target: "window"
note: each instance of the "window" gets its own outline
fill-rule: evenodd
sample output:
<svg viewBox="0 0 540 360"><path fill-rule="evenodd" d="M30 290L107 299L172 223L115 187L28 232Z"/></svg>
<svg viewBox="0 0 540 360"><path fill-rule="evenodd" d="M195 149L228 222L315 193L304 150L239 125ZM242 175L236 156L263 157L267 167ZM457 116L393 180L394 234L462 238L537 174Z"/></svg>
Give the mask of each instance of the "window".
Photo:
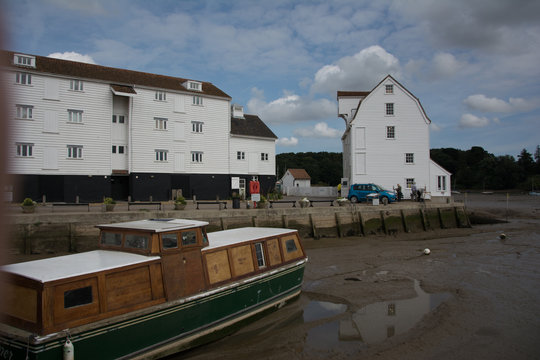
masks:
<svg viewBox="0 0 540 360"><path fill-rule="evenodd" d="M200 96L193 96L193 105L197 105L202 106L203 104L203 98Z"/></svg>
<svg viewBox="0 0 540 360"><path fill-rule="evenodd" d="M182 241L182 245L184 246L197 244L197 236L196 231L185 231L181 233Z"/></svg>
<svg viewBox="0 0 540 360"><path fill-rule="evenodd" d="M73 159L77 159L82 158L82 154L83 146L75 145L67 145L67 157Z"/></svg>
<svg viewBox="0 0 540 360"><path fill-rule="evenodd" d="M17 72L16 75L16 82L17 84L30 85L31 83L31 74Z"/></svg>
<svg viewBox="0 0 540 360"><path fill-rule="evenodd" d="M415 182L415 179L413 178L406 178L406 188L411 189Z"/></svg>
<svg viewBox="0 0 540 360"><path fill-rule="evenodd" d="M93 303L92 286L86 286L78 289L68 290L64 292L64 308L66 309L78 306L89 304Z"/></svg>
<svg viewBox="0 0 540 360"><path fill-rule="evenodd" d="M125 237L125 242L124 247L128 248L139 249L147 249L148 247L148 243L149 241L148 236L144 235L132 234L126 234Z"/></svg>
<svg viewBox="0 0 540 360"><path fill-rule="evenodd" d="M387 103L385 104L386 106L386 115L394 115L394 103Z"/></svg>
<svg viewBox="0 0 540 360"><path fill-rule="evenodd" d="M197 91L201 91L201 83L190 81L188 83L188 89Z"/></svg>
<svg viewBox="0 0 540 360"><path fill-rule="evenodd" d="M164 118L158 118L156 117L154 118L155 122L155 129L162 130L167 130L167 123L168 119Z"/></svg>
<svg viewBox="0 0 540 360"><path fill-rule="evenodd" d="M162 234L161 239L162 237L162 246L164 250L178 248L178 242L177 235L178 234L175 233L171 234Z"/></svg>
<svg viewBox="0 0 540 360"><path fill-rule="evenodd" d="M155 100L160 101L166 101L166 92L162 91L156 91L155 94Z"/></svg>
<svg viewBox="0 0 540 360"><path fill-rule="evenodd" d="M193 151L192 153L191 151L192 162L197 163L202 163L203 161L203 152Z"/></svg>
<svg viewBox="0 0 540 360"><path fill-rule="evenodd" d="M33 117L33 106L29 105L16 105L16 117L22 119L32 119Z"/></svg>
<svg viewBox="0 0 540 360"><path fill-rule="evenodd" d="M121 233L103 232L101 234L101 243L102 245L121 246L122 240L122 235Z"/></svg>
<svg viewBox="0 0 540 360"><path fill-rule="evenodd" d="M393 94L393 85L389 84L390 85L385 85L385 93L388 94Z"/></svg>
<svg viewBox="0 0 540 360"><path fill-rule="evenodd" d="M241 151L238 151L237 154L237 160L244 160L245 158L245 152Z"/></svg>
<svg viewBox="0 0 540 360"><path fill-rule="evenodd" d="M261 161L268 161L268 153L261 153Z"/></svg>
<svg viewBox="0 0 540 360"><path fill-rule="evenodd" d="M395 139L395 126L387 126L386 129L386 138L389 139Z"/></svg>
<svg viewBox="0 0 540 360"><path fill-rule="evenodd" d="M14 64L17 65L27 66L31 67L35 67L35 57L33 56L29 56L25 55L15 54L14 57Z"/></svg>
<svg viewBox="0 0 540 360"><path fill-rule="evenodd" d="M262 243L255 243L255 248L257 263L258 267L261 268L265 267L265 263L263 247Z"/></svg>
<svg viewBox="0 0 540 360"><path fill-rule="evenodd" d="M155 160L158 161L162 162L166 162L167 160L168 151L166 150L162 150L156 149L155 152Z"/></svg>
<svg viewBox="0 0 540 360"><path fill-rule="evenodd" d="M83 111L79 110L68 110L68 122L75 123L82 123L82 117Z"/></svg>
<svg viewBox="0 0 540 360"><path fill-rule="evenodd" d="M293 252L297 250L297 248L294 240L292 239L288 239L290 240L286 240L285 245L286 245L286 249L287 253Z"/></svg>
<svg viewBox="0 0 540 360"><path fill-rule="evenodd" d="M124 124L125 122L125 116L123 115L112 115L112 122L115 123Z"/></svg>
<svg viewBox="0 0 540 360"><path fill-rule="evenodd" d="M32 157L33 149L34 144L26 143L18 143L16 144L17 156L20 157Z"/></svg>
<svg viewBox="0 0 540 360"><path fill-rule="evenodd" d="M414 153L405 153L405 163L408 164L414 164Z"/></svg>
<svg viewBox="0 0 540 360"><path fill-rule="evenodd" d="M118 153L119 154L123 154L125 153L125 149L126 147L121 145L117 146L116 145L112 145L112 153L114 154Z"/></svg>
<svg viewBox="0 0 540 360"><path fill-rule="evenodd" d="M70 90L77 91L83 91L83 81L79 80L70 80Z"/></svg>
<svg viewBox="0 0 540 360"><path fill-rule="evenodd" d="M446 191L446 176L438 176L437 179L438 181L437 190L442 191Z"/></svg>
<svg viewBox="0 0 540 360"><path fill-rule="evenodd" d="M203 122L197 121L192 121L192 132L198 133L202 133L203 131Z"/></svg>

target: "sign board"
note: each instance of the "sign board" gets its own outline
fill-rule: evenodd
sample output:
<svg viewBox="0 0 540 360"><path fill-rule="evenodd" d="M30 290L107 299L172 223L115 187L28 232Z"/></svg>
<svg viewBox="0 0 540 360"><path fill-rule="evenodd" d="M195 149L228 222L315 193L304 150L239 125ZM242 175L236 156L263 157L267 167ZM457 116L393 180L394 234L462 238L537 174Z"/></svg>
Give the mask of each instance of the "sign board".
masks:
<svg viewBox="0 0 540 360"><path fill-rule="evenodd" d="M261 201L260 200L260 194L251 194L251 200L257 202Z"/></svg>
<svg viewBox="0 0 540 360"><path fill-rule="evenodd" d="M238 177L231 177L231 189L240 189L240 178Z"/></svg>

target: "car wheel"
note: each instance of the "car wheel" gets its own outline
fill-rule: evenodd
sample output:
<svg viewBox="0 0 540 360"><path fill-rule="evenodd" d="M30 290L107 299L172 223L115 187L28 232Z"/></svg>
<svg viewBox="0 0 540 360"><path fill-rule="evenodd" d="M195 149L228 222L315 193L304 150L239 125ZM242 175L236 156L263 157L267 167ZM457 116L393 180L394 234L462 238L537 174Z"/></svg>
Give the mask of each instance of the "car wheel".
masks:
<svg viewBox="0 0 540 360"><path fill-rule="evenodd" d="M351 203L356 203L358 202L358 198L356 196L352 196L350 199Z"/></svg>
<svg viewBox="0 0 540 360"><path fill-rule="evenodd" d="M389 202L387 197L382 197L381 202L382 200L383 205L387 205L388 203Z"/></svg>

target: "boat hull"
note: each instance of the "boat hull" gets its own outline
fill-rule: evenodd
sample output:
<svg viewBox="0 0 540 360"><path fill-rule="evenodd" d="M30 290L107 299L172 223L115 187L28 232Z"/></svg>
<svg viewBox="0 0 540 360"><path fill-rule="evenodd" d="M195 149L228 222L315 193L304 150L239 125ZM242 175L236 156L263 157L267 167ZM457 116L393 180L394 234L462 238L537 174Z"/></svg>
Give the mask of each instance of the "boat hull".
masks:
<svg viewBox="0 0 540 360"><path fill-rule="evenodd" d="M158 358L199 345L212 340L220 335L224 335L226 330L249 318L278 306L300 294L305 264L304 260L274 270L268 274L260 275L173 303L158 306L158 310L142 315L130 317L122 321L110 322L88 330L70 329L70 337L75 349L76 359ZM63 346L68 334L61 336L48 336L33 338L29 341L21 337L13 338L5 334L0 337L0 350L4 359L25 359L28 351L28 359L53 360L62 359Z"/></svg>

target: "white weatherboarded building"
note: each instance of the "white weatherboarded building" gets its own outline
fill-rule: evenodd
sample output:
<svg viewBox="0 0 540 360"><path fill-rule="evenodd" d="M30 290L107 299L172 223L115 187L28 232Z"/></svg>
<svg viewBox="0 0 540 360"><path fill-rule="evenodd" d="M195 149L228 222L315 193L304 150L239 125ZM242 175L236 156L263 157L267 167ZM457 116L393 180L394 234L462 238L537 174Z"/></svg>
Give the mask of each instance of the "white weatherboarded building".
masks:
<svg viewBox="0 0 540 360"><path fill-rule="evenodd" d="M337 91L338 115L346 121L346 130L342 137L343 153L343 177L349 180L348 184L363 183L376 183L390 190L400 184L405 198L410 196L412 184L415 184L418 189L422 189L434 200L442 200L450 196L450 173L430 159L429 126L431 122L417 98L392 77L389 75L369 92Z"/></svg>
<svg viewBox="0 0 540 360"><path fill-rule="evenodd" d="M44 195L48 201L82 202L99 201L106 195L116 199L149 200L170 200L179 188L187 198L195 195L199 198L230 197L232 176L247 180L258 178L262 191L275 184L275 136L257 116L253 124L248 122L242 131L235 130L231 112L231 97L209 82L153 74L6 51L0 51L4 63L3 84L11 96L10 117L11 132L8 147L13 200L19 201L26 196L39 201ZM249 160L242 163L236 157L236 151L244 151Z"/></svg>

